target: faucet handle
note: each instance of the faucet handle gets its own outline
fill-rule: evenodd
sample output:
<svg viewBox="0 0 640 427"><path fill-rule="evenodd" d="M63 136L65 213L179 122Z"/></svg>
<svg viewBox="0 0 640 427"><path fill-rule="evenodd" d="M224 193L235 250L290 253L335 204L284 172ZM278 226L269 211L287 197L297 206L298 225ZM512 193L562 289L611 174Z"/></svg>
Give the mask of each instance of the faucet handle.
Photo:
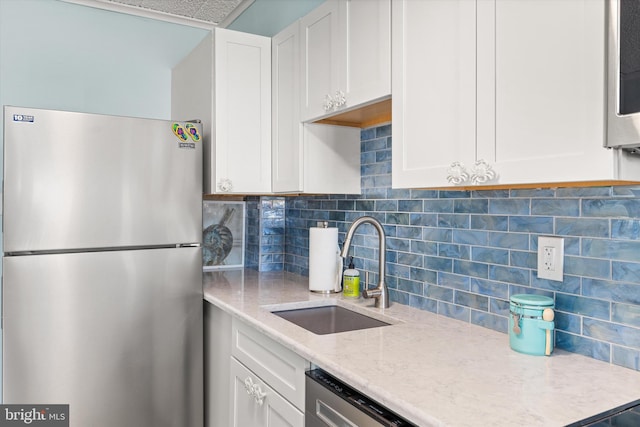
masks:
<svg viewBox="0 0 640 427"><path fill-rule="evenodd" d="M364 274L364 278L363 291L367 291L369 282L369 271L367 271L365 270Z"/></svg>
<svg viewBox="0 0 640 427"><path fill-rule="evenodd" d="M362 295L365 299L373 298L375 302L374 306L378 308L389 308L390 304L388 292L386 282L380 281L379 285L375 288L371 289L368 288L368 271L365 271L365 279L363 288Z"/></svg>
<svg viewBox="0 0 640 427"><path fill-rule="evenodd" d="M364 288L363 293L364 298L375 298L376 300L376 307L378 303L377 300L382 294L382 290L380 288L368 289Z"/></svg>
<svg viewBox="0 0 640 427"><path fill-rule="evenodd" d="M363 289L362 293L364 298L379 298L382 292L379 288L369 289L368 284L369 286L369 272L365 270L365 276Z"/></svg>

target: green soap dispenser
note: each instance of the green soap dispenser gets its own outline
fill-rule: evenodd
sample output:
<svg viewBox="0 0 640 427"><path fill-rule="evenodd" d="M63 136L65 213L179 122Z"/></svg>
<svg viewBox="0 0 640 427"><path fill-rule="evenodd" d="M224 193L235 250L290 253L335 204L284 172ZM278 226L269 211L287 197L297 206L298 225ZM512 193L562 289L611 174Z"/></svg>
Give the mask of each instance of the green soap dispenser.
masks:
<svg viewBox="0 0 640 427"><path fill-rule="evenodd" d="M343 276L343 293L344 297L351 298L360 298L360 275L359 271L354 268L353 257L350 257L350 262L347 270L344 271Z"/></svg>

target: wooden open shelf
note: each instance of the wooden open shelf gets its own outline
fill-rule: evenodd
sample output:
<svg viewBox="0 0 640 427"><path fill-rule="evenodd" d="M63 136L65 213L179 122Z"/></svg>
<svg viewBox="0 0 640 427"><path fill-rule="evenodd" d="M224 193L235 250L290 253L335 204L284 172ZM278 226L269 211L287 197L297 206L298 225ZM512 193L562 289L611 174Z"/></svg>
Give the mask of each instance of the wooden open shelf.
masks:
<svg viewBox="0 0 640 427"><path fill-rule="evenodd" d="M365 106L333 115L330 117L319 120L313 123L327 124L345 126L364 128L391 122L392 114L392 100L389 98Z"/></svg>

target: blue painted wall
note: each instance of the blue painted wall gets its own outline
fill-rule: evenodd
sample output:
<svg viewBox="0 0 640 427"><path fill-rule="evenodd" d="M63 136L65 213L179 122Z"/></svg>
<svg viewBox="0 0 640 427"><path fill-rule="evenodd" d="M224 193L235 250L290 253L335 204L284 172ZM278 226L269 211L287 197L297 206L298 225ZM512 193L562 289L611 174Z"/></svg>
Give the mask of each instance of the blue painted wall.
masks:
<svg viewBox="0 0 640 427"><path fill-rule="evenodd" d="M284 269L308 276L308 230L320 220L339 228L341 243L350 224L359 216L371 215L383 222L387 237L387 279L393 301L506 333L508 327L509 299L512 294L533 293L554 297L556 307L557 347L640 371L640 187L605 187L542 189L538 190L452 191L391 189L391 125L363 130L361 134L362 195L357 197L344 195L280 198L286 202L284 263L261 264L261 269ZM537 279L537 238L540 234L565 237L565 273L563 282ZM372 226L364 225L358 229L352 245L356 268L370 272L370 282L377 281L377 236ZM262 254L267 255L275 247L266 245Z"/></svg>
<svg viewBox="0 0 640 427"><path fill-rule="evenodd" d="M165 119L170 119L171 69L209 33L204 30L52 0L2 0L0 4L0 103L33 107Z"/></svg>
<svg viewBox="0 0 640 427"><path fill-rule="evenodd" d="M207 35L207 31L190 27L151 20L53 0L0 0L0 105L11 105L163 119L170 119L171 91L171 69ZM0 173L2 173L2 154L0 150ZM3 123L0 119L0 135Z"/></svg>
<svg viewBox="0 0 640 427"><path fill-rule="evenodd" d="M256 1L231 23L227 28L234 30L271 37L292 23L297 19L305 15L326 0L254 0Z"/></svg>

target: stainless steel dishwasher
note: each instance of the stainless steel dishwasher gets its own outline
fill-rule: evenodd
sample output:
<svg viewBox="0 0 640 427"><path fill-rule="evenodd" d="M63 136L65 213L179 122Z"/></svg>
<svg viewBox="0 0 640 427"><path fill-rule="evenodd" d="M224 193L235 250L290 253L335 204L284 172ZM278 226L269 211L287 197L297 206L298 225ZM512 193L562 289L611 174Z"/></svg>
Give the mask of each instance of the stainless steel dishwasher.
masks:
<svg viewBox="0 0 640 427"><path fill-rule="evenodd" d="M320 369L317 368L306 372L305 427L372 427L376 426L399 427L418 427L409 422L376 402Z"/></svg>

